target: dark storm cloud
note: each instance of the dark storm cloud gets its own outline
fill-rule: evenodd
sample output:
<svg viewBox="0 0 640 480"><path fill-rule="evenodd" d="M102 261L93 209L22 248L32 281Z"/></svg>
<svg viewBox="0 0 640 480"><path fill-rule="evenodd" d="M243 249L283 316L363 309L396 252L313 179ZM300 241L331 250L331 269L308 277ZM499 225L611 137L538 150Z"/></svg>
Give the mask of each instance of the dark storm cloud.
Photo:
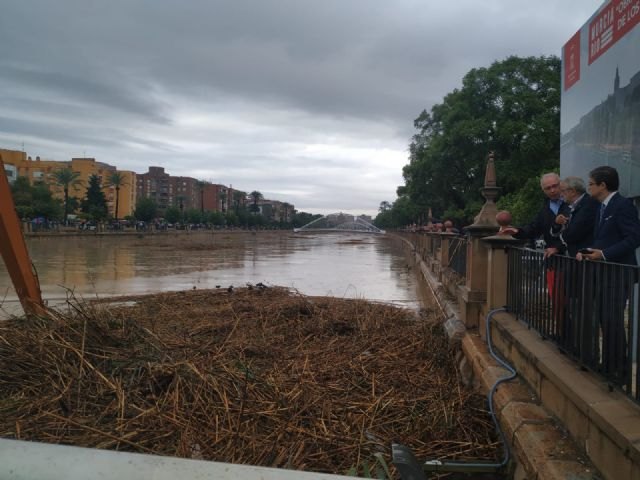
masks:
<svg viewBox="0 0 640 480"><path fill-rule="evenodd" d="M124 78L108 84L104 81L105 77L88 69L65 72L49 71L32 68L22 68L0 63L0 68L3 77L0 83L20 85L28 102L28 95L46 90L52 99L71 100L92 107L98 107L110 109L127 114L139 115L150 121L162 123L168 123L168 118L162 115L162 106L160 102L155 102L137 92L131 91ZM110 80L118 80L111 75Z"/></svg>
<svg viewBox="0 0 640 480"><path fill-rule="evenodd" d="M339 201L360 207L364 198L373 211L381 200L393 201L415 117L458 86L465 72L511 55L559 54L561 46L600 4L597 0L552 1L462 0L451 2L420 0L327 0L320 2L297 0L112 0L103 2L82 0L0 0L0 148L15 148L22 142L47 150L32 154L63 159L82 151L121 168L144 172L149 164L171 167L174 175L191 175L270 192L300 192L288 202L306 202L304 208Z"/></svg>

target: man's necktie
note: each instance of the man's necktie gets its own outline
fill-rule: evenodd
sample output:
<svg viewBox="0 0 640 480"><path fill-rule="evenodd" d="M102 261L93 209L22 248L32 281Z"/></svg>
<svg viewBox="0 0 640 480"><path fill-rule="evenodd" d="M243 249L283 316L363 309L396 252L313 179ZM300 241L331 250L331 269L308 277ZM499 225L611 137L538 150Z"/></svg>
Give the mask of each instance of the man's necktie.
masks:
<svg viewBox="0 0 640 480"><path fill-rule="evenodd" d="M602 203L600 208L599 219L599 226L602 226L603 221L604 217L604 213L606 206L604 203Z"/></svg>

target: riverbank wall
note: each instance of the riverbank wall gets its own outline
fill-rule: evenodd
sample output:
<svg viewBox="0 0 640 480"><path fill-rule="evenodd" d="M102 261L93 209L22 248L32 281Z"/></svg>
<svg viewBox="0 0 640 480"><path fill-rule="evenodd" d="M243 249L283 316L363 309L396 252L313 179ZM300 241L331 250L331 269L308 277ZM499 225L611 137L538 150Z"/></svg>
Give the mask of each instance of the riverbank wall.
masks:
<svg viewBox="0 0 640 480"><path fill-rule="evenodd" d="M513 453L512 474L514 479L587 479L640 480L640 407L620 392L610 389L603 379L582 369L554 346L502 308L506 305L507 261L505 238L466 239L464 249L466 268L464 277L452 268L450 250L460 237L444 234L404 233L391 234L393 239L412 261L419 276L424 279L442 313L442 321L453 343L459 351L458 367L464 380L487 393L497 380L509 374L489 353L487 331L494 350L517 370L518 379L498 386L493 407Z"/></svg>

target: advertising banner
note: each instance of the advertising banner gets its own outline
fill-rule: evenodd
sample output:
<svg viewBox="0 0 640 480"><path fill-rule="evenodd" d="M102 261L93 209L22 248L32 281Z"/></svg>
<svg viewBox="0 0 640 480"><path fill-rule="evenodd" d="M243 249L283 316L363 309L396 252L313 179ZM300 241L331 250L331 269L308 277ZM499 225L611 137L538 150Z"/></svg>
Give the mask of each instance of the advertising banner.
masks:
<svg viewBox="0 0 640 480"><path fill-rule="evenodd" d="M561 176L578 176L586 179L590 170L601 165L609 165L618 169L621 181L621 194L633 197L640 197L640 26L640 0L611 0L604 3L584 25L567 41L562 50L561 145Z"/></svg>

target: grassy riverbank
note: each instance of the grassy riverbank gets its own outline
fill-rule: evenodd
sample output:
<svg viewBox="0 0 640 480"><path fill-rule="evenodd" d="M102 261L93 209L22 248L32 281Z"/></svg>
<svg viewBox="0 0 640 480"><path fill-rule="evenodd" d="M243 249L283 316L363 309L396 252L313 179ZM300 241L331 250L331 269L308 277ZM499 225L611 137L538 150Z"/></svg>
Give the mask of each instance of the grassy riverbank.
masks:
<svg viewBox="0 0 640 480"><path fill-rule="evenodd" d="M241 289L198 290L133 297L103 304L70 304L68 314L53 313L50 319L16 319L0 324L0 433L2 437L296 469L341 473L355 467L361 475L375 465L390 464L390 445L393 440L411 446L419 457L494 458L497 454L492 425L485 411L485 399L460 385L446 338L440 327L410 311L367 301L305 296L280 288L255 286Z"/></svg>

